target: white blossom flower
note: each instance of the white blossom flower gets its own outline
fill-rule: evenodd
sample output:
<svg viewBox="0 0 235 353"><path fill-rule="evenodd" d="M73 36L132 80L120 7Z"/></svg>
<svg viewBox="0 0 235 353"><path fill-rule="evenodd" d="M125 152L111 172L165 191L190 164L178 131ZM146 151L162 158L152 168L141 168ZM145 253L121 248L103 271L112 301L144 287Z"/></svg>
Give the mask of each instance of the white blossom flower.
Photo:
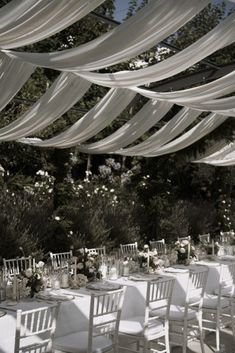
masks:
<svg viewBox="0 0 235 353"><path fill-rule="evenodd" d="M27 278L30 278L31 277L33 273L32 268L28 268L27 270L26 268L25 274Z"/></svg>
<svg viewBox="0 0 235 353"><path fill-rule="evenodd" d="M81 268L82 270L84 266L83 263L79 262L77 265L77 268L81 270Z"/></svg>
<svg viewBox="0 0 235 353"><path fill-rule="evenodd" d="M54 219L58 221L60 220L60 217L59 216L55 216L55 218Z"/></svg>
<svg viewBox="0 0 235 353"><path fill-rule="evenodd" d="M180 251L179 249L180 253L186 253L186 249L182 247L181 249L180 247Z"/></svg>
<svg viewBox="0 0 235 353"><path fill-rule="evenodd" d="M45 263L43 261L39 261L37 264L37 267L40 268L44 267Z"/></svg>
<svg viewBox="0 0 235 353"><path fill-rule="evenodd" d="M189 241L187 240L182 240L182 242L181 242L183 246L185 246L189 244Z"/></svg>

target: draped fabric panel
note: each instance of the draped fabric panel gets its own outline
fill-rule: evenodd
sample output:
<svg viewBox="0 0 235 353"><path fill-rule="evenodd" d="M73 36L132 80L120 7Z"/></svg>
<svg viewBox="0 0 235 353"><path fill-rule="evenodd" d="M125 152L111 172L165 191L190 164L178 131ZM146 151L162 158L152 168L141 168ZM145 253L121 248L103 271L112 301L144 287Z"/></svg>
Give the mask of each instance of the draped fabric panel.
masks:
<svg viewBox="0 0 235 353"><path fill-rule="evenodd" d="M235 90L235 70L230 73L224 76L209 83L201 85L197 87L175 91L165 92L157 92L150 90L140 88L136 87L131 89L145 97L152 99L165 100L181 105L190 103L201 102L207 101L207 100L220 97L227 94L233 93Z"/></svg>
<svg viewBox="0 0 235 353"><path fill-rule="evenodd" d="M32 107L16 120L4 127L0 129L0 141L8 141L15 140L34 133L46 127L57 119L68 110L83 96L90 86L89 82L80 78L80 79L71 73L61 73L50 88L46 92Z"/></svg>
<svg viewBox="0 0 235 353"><path fill-rule="evenodd" d="M143 155L143 156L148 157L154 157L178 151L194 143L203 137L211 132L228 119L228 117L222 116L218 114L212 113L207 117L205 118L199 123L184 134L171 142L159 148L159 149Z"/></svg>
<svg viewBox="0 0 235 353"><path fill-rule="evenodd" d="M69 26L83 17L100 5L105 0L91 0L93 1L82 0L25 0L19 1L12 1L0 9L0 48L7 49L20 47L37 42L58 32Z"/></svg>
<svg viewBox="0 0 235 353"><path fill-rule="evenodd" d="M134 146L127 148L114 151L123 155L128 155L137 156L143 154L141 153L146 153L150 152L155 149L160 147L177 136L181 133L196 120L201 113L197 111L189 109L190 108L185 107L178 112L172 119L157 131L144 141Z"/></svg>
<svg viewBox="0 0 235 353"><path fill-rule="evenodd" d="M234 143L230 143L225 146L225 147L221 149L216 153L212 154L206 158L200 159L202 160L195 161L193 162L200 163L204 163L216 166L231 166L235 164L235 145Z"/></svg>
<svg viewBox="0 0 235 353"><path fill-rule="evenodd" d="M4 109L5 107L11 100L21 88L35 70L35 68L32 64L25 63L19 60L13 59L8 58L4 53L0 53L0 93L1 91L0 98L0 111Z"/></svg>
<svg viewBox="0 0 235 353"><path fill-rule="evenodd" d="M35 65L60 70L74 71L95 70L107 67L121 62L130 59L155 45L170 35L182 26L205 7L211 1L207 0L174 0L151 0L146 6L116 28L92 41L78 47L61 51L49 53L43 53L7 52L11 57L19 58Z"/></svg>
<svg viewBox="0 0 235 353"><path fill-rule="evenodd" d="M171 103L151 100L143 106L143 107L138 113L119 129L107 137L97 142L89 144L83 145L79 145L78 148L79 151L87 153L108 153L115 150L123 147L131 143L137 139L164 117L167 112L171 109L172 105Z"/></svg>
<svg viewBox="0 0 235 353"><path fill-rule="evenodd" d="M92 82L103 86L112 87L130 87L137 86L159 81L173 76L187 69L216 51L234 42L235 40L235 13L232 13L212 30L187 48L167 59L161 62L143 69L132 71L124 71L113 73L99 73L79 71L77 74L82 77Z"/></svg>
<svg viewBox="0 0 235 353"><path fill-rule="evenodd" d="M99 132L103 129L109 124L125 109L134 97L135 93L129 90L123 89L111 89L94 107L73 125L65 131L50 139L39 142L34 142L33 144L38 146L45 147L59 147L63 148L72 146L84 141L90 138Z"/></svg>
<svg viewBox="0 0 235 353"><path fill-rule="evenodd" d="M170 92L155 92L138 87L169 78L185 70L220 49L235 42L235 13L231 14L203 37L180 52L161 62L141 69L111 73L100 73L95 71L126 61L151 48L175 32L209 4L211 0L151 0L133 16L112 30L91 41L76 48L47 53L18 52L11 49L37 42L62 30L85 16L91 11L101 4L104 0L22 0L12 1L0 9L0 86L1 90L0 109L4 108L17 93L38 66L63 71L41 98L29 109L14 121L0 129L0 141L16 140L42 147L66 148L77 145L80 151L90 153L114 153L124 155L153 157L180 150L195 142L218 127L230 116L235 117L235 96L225 97L234 93L235 83L235 71L210 83L193 88ZM44 140L26 137L40 131L59 118L75 104L86 92L92 83L109 87L108 93L91 109L74 124L54 137ZM133 117L110 135L96 142L88 141L114 121L128 106L137 93L150 99ZM230 165L234 159L235 147L222 146L195 162L213 163L217 165ZM174 103L183 106L178 113L153 134L151 128L157 128L157 124L168 112ZM202 112L213 112L197 123L197 119ZM144 133L151 135L142 142L138 142Z"/></svg>
<svg viewBox="0 0 235 353"><path fill-rule="evenodd" d="M210 100L203 102L192 104L193 103L188 104L184 104L190 106L191 108L198 109L204 111L216 111L220 113L221 115L220 110L224 116L225 114L226 116L225 112L228 111L230 116L235 116L235 96L231 96L233 97L229 97L223 98Z"/></svg>
<svg viewBox="0 0 235 353"><path fill-rule="evenodd" d="M224 160L226 160L228 163L228 160L233 158L235 150L235 146L234 143L229 143L225 141L222 141L222 143L217 145L214 151L212 146L209 150L205 152L203 158L193 161L195 163L203 163L212 164L219 163Z"/></svg>

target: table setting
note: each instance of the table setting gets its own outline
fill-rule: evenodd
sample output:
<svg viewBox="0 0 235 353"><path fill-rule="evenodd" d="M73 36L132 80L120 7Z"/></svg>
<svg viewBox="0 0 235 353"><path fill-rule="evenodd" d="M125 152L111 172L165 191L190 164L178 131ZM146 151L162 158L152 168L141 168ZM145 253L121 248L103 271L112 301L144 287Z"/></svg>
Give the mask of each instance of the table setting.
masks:
<svg viewBox="0 0 235 353"><path fill-rule="evenodd" d="M208 271L208 278L205 291L209 294L213 294L216 288L221 263L229 264L234 260L234 256L228 255L221 256L209 255L202 257L202 259L196 258L191 259L190 263L179 263L172 254L160 257L153 251L146 247L138 253L131 256L99 256L95 254L89 255L83 252L77 257L71 258L66 267L55 270L41 261L37 263L35 269L28 269L25 273L9 278L6 273L2 273L1 280L0 325L0 332L3 332L4 336L0 343L0 353L12 353L12 348L16 315L18 309L25 310L60 303L60 308L55 337L68 334L76 328L80 330L86 329L89 321L89 313L91 293L98 292L114 291L124 286L126 287L125 297L122 309L122 318L127 319L134 316L143 315L147 286L148 281L164 281L165 277L173 277L175 281L172 297L172 304L181 305L185 302L187 282L190 271L198 271L204 266Z"/></svg>

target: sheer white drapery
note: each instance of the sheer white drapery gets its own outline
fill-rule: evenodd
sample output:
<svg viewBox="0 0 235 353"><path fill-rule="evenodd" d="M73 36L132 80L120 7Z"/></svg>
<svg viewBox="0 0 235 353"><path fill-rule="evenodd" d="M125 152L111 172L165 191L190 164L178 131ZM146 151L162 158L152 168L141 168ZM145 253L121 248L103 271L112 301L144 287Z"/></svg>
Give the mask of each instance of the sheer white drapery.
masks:
<svg viewBox="0 0 235 353"><path fill-rule="evenodd" d="M178 112L173 118L157 131L149 137L144 141L134 146L116 151L116 153L119 153L123 155L133 155L131 156L139 155L150 152L155 149L159 148L165 143L166 143L174 138L184 131L192 122L196 120L201 113L197 111L189 109L190 108L185 107Z"/></svg>
<svg viewBox="0 0 235 353"><path fill-rule="evenodd" d="M61 73L60 75L46 92L32 107L16 120L4 127L0 129L0 141L6 141L15 140L34 133L46 127L57 119L74 105L85 93L91 85L88 81L82 79L71 73Z"/></svg>
<svg viewBox="0 0 235 353"><path fill-rule="evenodd" d="M222 141L222 143L218 145L217 149L214 151L211 150L211 147L204 155L204 157L199 159L195 161L192 162L196 163L203 163L220 166L227 166L234 165L235 163L235 144L234 142L228 143L226 141Z"/></svg>
<svg viewBox="0 0 235 353"><path fill-rule="evenodd" d="M205 84L195 87L176 91L164 92L157 92L150 90L140 88L136 87L131 89L133 90L141 95L151 99L166 100L181 105L189 103L202 102L212 99L217 98L230 93L233 93L235 89L235 71L232 72L224 76L209 83Z"/></svg>
<svg viewBox="0 0 235 353"><path fill-rule="evenodd" d="M154 157L166 154L175 152L187 147L200 139L211 132L224 122L229 117L218 115L220 114L212 113L207 117L205 118L195 126L181 136L165 145L161 147L155 151L154 150L149 153L143 154L143 156L148 157Z"/></svg>
<svg viewBox="0 0 235 353"><path fill-rule="evenodd" d="M77 74L82 77L94 83L109 87L130 87L137 86L159 81L168 78L185 70L214 52L234 42L235 40L235 13L232 13L212 30L187 48L167 59L161 62L145 68L133 71L122 71L114 73L99 73L79 71Z"/></svg>
<svg viewBox="0 0 235 353"><path fill-rule="evenodd" d="M159 121L160 121L171 108L172 104L167 102L163 102L152 100L143 106L143 108L137 113L129 121L116 131L107 137L97 142L89 144L83 145L79 145L78 148L79 151L87 153L109 153L125 146L131 143L137 139L141 136Z"/></svg>
<svg viewBox="0 0 235 353"><path fill-rule="evenodd" d="M0 129L0 141L18 140L41 130L57 119L81 98L93 82L111 88L107 94L86 114L67 130L45 141L34 140L34 144L39 146L64 148L79 145L80 151L92 153L107 153L112 152L125 155L143 155L149 157L173 152L186 147L214 129L227 119L228 115L235 116L235 97L220 98L234 91L234 72L206 85L176 92L153 92L138 88L137 86L164 79L183 71L218 50L234 42L235 38L235 12L230 15L212 30L187 48L160 63L134 71L124 71L108 74L91 72L102 68L107 67L131 58L152 47L175 31L188 21L209 3L209 0L168 0L152 0L132 17L119 26L96 39L73 49L50 53L30 53L5 50L36 42L52 35L83 17L104 1L102 0L73 0L69 1L63 0L31 0L30 5L28 0L17 2L11 2L0 9L0 47L3 48L0 57L0 69L2 94L0 98L0 109L4 107L18 91L33 72L36 66L42 66L64 71L42 97L25 113L10 124ZM110 124L129 104L137 92L155 101L148 103L128 122L111 135L97 142L81 145ZM139 138L163 117L173 103L185 106L168 122L154 134L139 144L125 148ZM187 132L183 133L200 115L202 111L215 111L220 114L210 114ZM232 160L231 153L227 160ZM23 139L28 143L31 139Z"/></svg>
<svg viewBox="0 0 235 353"><path fill-rule="evenodd" d="M4 54L0 52L0 93L1 91L0 98L0 112L6 106L21 88L35 70L35 68L32 64L25 63L19 60L9 58Z"/></svg>
<svg viewBox="0 0 235 353"><path fill-rule="evenodd" d="M135 93L129 90L125 89L110 89L108 93L89 111L85 115L69 128L65 131L59 134L54 137L47 140L37 142L33 141L33 144L38 146L45 147L58 147L63 148L72 146L84 141L90 138L106 127L109 124L125 109L134 97ZM26 143L26 140L22 141ZM30 143L30 140L27 141Z"/></svg>
<svg viewBox="0 0 235 353"><path fill-rule="evenodd" d="M107 67L132 58L157 44L181 27L207 5L211 1L207 0L176 0L167 0L152 0L135 14L116 28L92 41L73 49L69 49L62 51L47 53L32 53L7 51L8 55L27 61L35 65L61 70L73 71L84 70L95 70Z"/></svg>
<svg viewBox="0 0 235 353"><path fill-rule="evenodd" d="M100 5L105 0L93 0L91 1L83 0L22 0L20 1L12 1L0 9L0 48L8 49L20 47L37 42L58 32L69 26L83 17Z"/></svg>
<svg viewBox="0 0 235 353"><path fill-rule="evenodd" d="M235 116L235 95L231 97L222 98L210 100L194 104L190 103L185 105L189 106L194 109L197 109L203 111L214 111L220 113L218 114L226 115Z"/></svg>

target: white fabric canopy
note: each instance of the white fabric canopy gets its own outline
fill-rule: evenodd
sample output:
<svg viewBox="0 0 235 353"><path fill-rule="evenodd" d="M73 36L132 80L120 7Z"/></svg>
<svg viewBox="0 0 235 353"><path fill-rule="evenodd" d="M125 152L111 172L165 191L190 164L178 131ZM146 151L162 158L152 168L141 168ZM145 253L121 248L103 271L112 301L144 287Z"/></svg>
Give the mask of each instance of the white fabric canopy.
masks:
<svg viewBox="0 0 235 353"><path fill-rule="evenodd" d="M15 52L13 51L7 52L10 56L18 58L36 65L61 70L73 71L86 70L95 70L113 65L129 59L139 54L155 45L173 33L182 26L206 6L211 1L207 0L174 0L151 0L144 8L140 10L133 16L111 31L92 41L73 49L49 53L35 53Z"/></svg>
<svg viewBox="0 0 235 353"><path fill-rule="evenodd" d="M37 42L58 32L69 26L83 17L100 5L105 0L94 0L90 1L84 0L26 0L17 1L12 1L0 9L0 48L4 48L7 49L20 47Z"/></svg>
<svg viewBox="0 0 235 353"><path fill-rule="evenodd" d="M144 141L134 146L128 148L117 150L116 153L120 153L123 155L133 155L131 156L139 155L150 152L160 147L177 136L181 133L196 120L201 113L197 111L189 109L190 108L185 107L178 112L173 118L157 131L149 137Z"/></svg>
<svg viewBox="0 0 235 353"><path fill-rule="evenodd" d="M71 73L61 73L60 75L53 84L39 100L27 111L20 117L6 126L0 129L0 141L7 141L19 139L22 137L29 135L41 130L53 122L72 107L84 94L90 86L89 82L78 77Z"/></svg>
<svg viewBox="0 0 235 353"><path fill-rule="evenodd" d="M230 73L212 82L195 87L176 91L164 92L157 92L150 90L140 88L136 87L131 89L134 91L150 99L167 100L174 103L181 105L189 103L202 102L207 101L213 98L217 98L227 94L235 92L235 70Z"/></svg>
<svg viewBox="0 0 235 353"><path fill-rule="evenodd" d="M220 113L221 114L226 115L227 111L227 115L234 116L235 116L235 96L231 96L233 97L229 97L223 98L210 100L203 102L192 104L193 103L185 104L185 105L189 106L192 108L204 111L215 111Z"/></svg>
<svg viewBox="0 0 235 353"><path fill-rule="evenodd" d="M107 137L97 142L85 145L79 145L78 148L79 151L87 153L108 153L115 150L123 147L131 143L137 139L163 118L165 114L169 111L173 104L167 102L163 102L152 100L147 103L144 106L138 113L119 129Z"/></svg>
<svg viewBox="0 0 235 353"><path fill-rule="evenodd" d="M204 163L216 166L233 166L235 163L235 152L233 149L233 151L229 153L224 157L220 159L212 159L208 161L205 161ZM199 162L201 161L196 161Z"/></svg>
<svg viewBox="0 0 235 353"><path fill-rule="evenodd" d="M203 158L201 158L198 160L194 161L194 163L206 163L208 164L222 166L231 165L235 164L235 144L233 143L226 143L227 142L223 141L222 146L220 144L215 151L211 151L211 148L205 153Z"/></svg>
<svg viewBox="0 0 235 353"><path fill-rule="evenodd" d="M25 63L19 60L9 58L4 54L0 52L0 93L1 91L0 98L0 111L4 109L4 108L21 88L35 70L35 68L32 64Z"/></svg>
<svg viewBox="0 0 235 353"><path fill-rule="evenodd" d="M207 117L202 120L202 121L178 138L154 151L154 150L149 153L142 155L148 157L154 157L166 154L175 152L187 147L200 139L211 132L224 122L228 117L223 116L213 113L212 113Z"/></svg>
<svg viewBox="0 0 235 353"><path fill-rule="evenodd" d="M187 48L167 59L161 62L143 69L132 71L122 71L114 73L107 73L77 72L78 75L94 83L105 86L112 87L132 87L146 84L162 80L173 76L185 70L214 52L234 42L235 40L235 13L233 13L225 19L212 30Z"/></svg>
<svg viewBox="0 0 235 353"><path fill-rule="evenodd" d="M39 142L33 142L33 144L38 146L45 147L61 147L61 148L73 146L90 138L106 127L109 124L124 110L134 97L135 93L129 90L123 89L111 89L94 107L73 125L65 131L54 137L50 139Z"/></svg>
<svg viewBox="0 0 235 353"><path fill-rule="evenodd" d="M20 52L8 50L36 42L48 37L77 21L101 4L105 0L49 0L23 0L11 2L0 9L0 67L1 87L0 109L3 109L20 89L33 72L36 66L46 67L65 72L60 75L42 97L27 111L13 122L0 129L0 141L16 140L44 147L52 147L65 148L78 145L80 151L90 153L114 153L123 155L152 157L174 152L188 146L212 131L230 116L235 116L235 96L223 97L234 92L235 84L235 71L213 82L193 88L172 92L153 92L138 86L166 79L183 71L218 50L234 42L235 38L235 13L231 14L211 31L182 51L161 62L139 70L104 73L92 72L130 59L156 45L190 20L208 4L211 0L150 0L148 4L119 26L99 37L76 48L49 53ZM74 124L66 130L51 138L43 141L26 137L42 130L71 108L88 90L92 82L111 88L108 92L96 105ZM82 144L100 132L122 113L137 93L152 99L140 109L136 115L113 133L99 141L92 143ZM157 131L141 143L131 145L159 122L175 103L184 107ZM227 147L204 157L205 162L221 163L222 158L226 159L223 165L235 162L235 147ZM202 111L212 111L212 113L185 132L200 115Z"/></svg>

